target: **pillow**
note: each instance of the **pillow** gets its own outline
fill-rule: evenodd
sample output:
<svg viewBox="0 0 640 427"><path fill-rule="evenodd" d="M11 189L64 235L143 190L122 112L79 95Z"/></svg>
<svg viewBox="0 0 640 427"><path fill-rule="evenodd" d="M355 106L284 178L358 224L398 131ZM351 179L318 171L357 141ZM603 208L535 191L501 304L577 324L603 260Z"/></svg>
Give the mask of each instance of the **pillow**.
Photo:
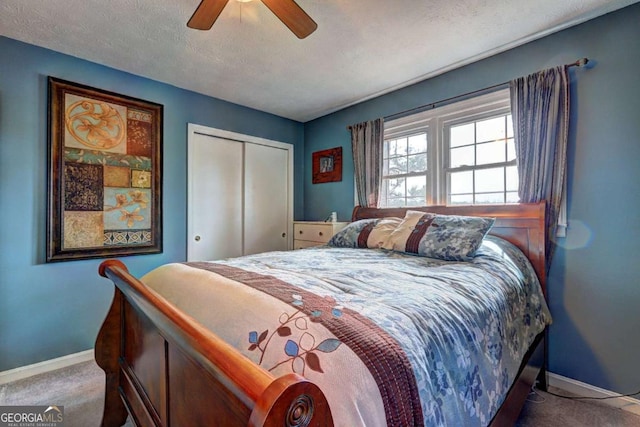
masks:
<svg viewBox="0 0 640 427"><path fill-rule="evenodd" d="M400 218L378 218L374 219L365 219L356 221L349 224L337 233L329 240L328 245L333 247L354 248L379 248L386 244L391 234L402 221Z"/></svg>
<svg viewBox="0 0 640 427"><path fill-rule="evenodd" d="M409 210L402 221L389 237L383 248L401 252L412 253L422 256L453 261L468 261L473 258L483 239L495 222L495 218L445 215Z"/></svg>
<svg viewBox="0 0 640 427"><path fill-rule="evenodd" d="M391 234L384 248L385 249L393 250L401 252L407 252L405 251L407 241L415 229L417 224L422 218L435 217L434 214L417 211L408 210L405 215L404 219L401 222Z"/></svg>
<svg viewBox="0 0 640 427"><path fill-rule="evenodd" d="M387 217L389 218L384 218L377 222L368 235L366 241L366 248L384 248L388 243L390 236L401 223L403 219L394 217Z"/></svg>

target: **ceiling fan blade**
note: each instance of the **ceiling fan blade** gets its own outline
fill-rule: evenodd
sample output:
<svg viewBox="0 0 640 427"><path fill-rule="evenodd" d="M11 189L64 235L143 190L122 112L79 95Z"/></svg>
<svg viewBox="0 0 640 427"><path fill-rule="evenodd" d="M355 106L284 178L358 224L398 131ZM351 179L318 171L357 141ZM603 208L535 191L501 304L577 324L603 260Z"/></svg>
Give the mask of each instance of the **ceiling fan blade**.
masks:
<svg viewBox="0 0 640 427"><path fill-rule="evenodd" d="M228 2L230 0L202 0L190 19L187 24L188 27L201 30L209 30L220 14Z"/></svg>
<svg viewBox="0 0 640 427"><path fill-rule="evenodd" d="M317 23L293 0L261 0L298 38L302 39L314 32L317 28Z"/></svg>

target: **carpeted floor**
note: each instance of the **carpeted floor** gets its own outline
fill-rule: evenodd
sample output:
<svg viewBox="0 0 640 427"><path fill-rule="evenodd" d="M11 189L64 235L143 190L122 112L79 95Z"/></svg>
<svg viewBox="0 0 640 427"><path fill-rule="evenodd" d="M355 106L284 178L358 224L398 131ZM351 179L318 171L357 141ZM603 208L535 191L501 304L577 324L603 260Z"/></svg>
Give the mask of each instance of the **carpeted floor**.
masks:
<svg viewBox="0 0 640 427"><path fill-rule="evenodd" d="M0 405L55 405L64 406L65 427L86 427L99 426L103 407L104 374L93 361L79 364L0 386ZM559 398L543 392L531 395L522 412L516 427L640 427L640 416L591 401L578 401ZM125 426L133 427L129 420Z"/></svg>

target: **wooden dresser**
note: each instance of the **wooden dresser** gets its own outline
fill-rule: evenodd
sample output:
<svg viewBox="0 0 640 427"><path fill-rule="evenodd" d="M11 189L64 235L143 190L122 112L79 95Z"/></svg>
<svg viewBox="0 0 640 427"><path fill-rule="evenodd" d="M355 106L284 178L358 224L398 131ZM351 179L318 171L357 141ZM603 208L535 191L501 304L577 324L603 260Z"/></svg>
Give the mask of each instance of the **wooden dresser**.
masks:
<svg viewBox="0 0 640 427"><path fill-rule="evenodd" d="M294 221L294 249L298 249L326 244L330 240L333 235L345 227L349 222L332 222L310 221Z"/></svg>

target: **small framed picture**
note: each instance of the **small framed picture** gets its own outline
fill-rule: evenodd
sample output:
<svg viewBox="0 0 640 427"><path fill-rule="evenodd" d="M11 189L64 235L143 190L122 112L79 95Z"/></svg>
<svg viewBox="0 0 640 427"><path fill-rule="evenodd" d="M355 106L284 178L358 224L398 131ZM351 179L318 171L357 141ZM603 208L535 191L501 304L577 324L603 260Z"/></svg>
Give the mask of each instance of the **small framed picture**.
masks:
<svg viewBox="0 0 640 427"><path fill-rule="evenodd" d="M337 147L329 149L315 152L312 155L312 184L320 183L342 181L342 147Z"/></svg>

